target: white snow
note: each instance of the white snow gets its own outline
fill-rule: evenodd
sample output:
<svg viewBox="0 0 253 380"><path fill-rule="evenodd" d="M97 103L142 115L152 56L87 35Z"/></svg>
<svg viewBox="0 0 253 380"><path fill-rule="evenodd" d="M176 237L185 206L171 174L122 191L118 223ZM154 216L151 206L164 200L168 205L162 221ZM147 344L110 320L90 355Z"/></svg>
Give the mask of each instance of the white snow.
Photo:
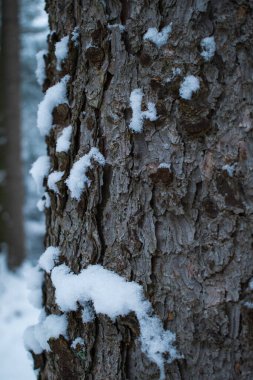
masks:
<svg viewBox="0 0 253 380"><path fill-rule="evenodd" d="M83 305L82 316L82 320L84 323L88 323L93 321L95 318L94 310L93 309L89 303L88 302Z"/></svg>
<svg viewBox="0 0 253 380"><path fill-rule="evenodd" d="M173 79L181 74L181 69L179 68L174 68L176 67L172 68L172 72L168 78L165 79L167 80L165 80L167 83L172 81Z"/></svg>
<svg viewBox="0 0 253 380"><path fill-rule="evenodd" d="M51 205L51 201L48 193L46 192L45 192L42 197L37 203L37 207L39 211L43 212L45 208L49 208Z"/></svg>
<svg viewBox="0 0 253 380"><path fill-rule="evenodd" d="M62 171L53 171L53 172L49 174L47 184L49 189L53 191L57 194L59 194L59 190L57 184L62 178L64 174L64 172Z"/></svg>
<svg viewBox="0 0 253 380"><path fill-rule="evenodd" d="M69 126L64 128L61 133L57 140L56 147L56 152L68 152L69 148L70 148L72 131L72 127L71 125Z"/></svg>
<svg viewBox="0 0 253 380"><path fill-rule="evenodd" d="M232 177L233 177L235 170L235 164L231 165L225 164L227 165L222 166L222 170L226 171L229 176Z"/></svg>
<svg viewBox="0 0 253 380"><path fill-rule="evenodd" d="M135 132L140 132L144 129L143 128L144 119L150 119L148 120L153 121L157 120L157 115L156 111L155 104L151 102L148 103L148 109L147 111L143 111L141 110L142 106L143 91L140 89L136 89L131 92L130 99L130 105L132 109L132 118L130 123L129 128Z"/></svg>
<svg viewBox="0 0 253 380"><path fill-rule="evenodd" d="M188 100L190 100L194 92L198 91L200 88L200 83L198 78L192 75L189 75L185 77L180 87L179 93L182 98Z"/></svg>
<svg viewBox="0 0 253 380"><path fill-rule="evenodd" d="M28 301L28 292L26 284L26 272L30 265L26 263L17 273L9 272L6 267L3 255L0 258L0 342L0 380L36 380L32 361L28 356L23 343L23 331L27 326L37 322L39 311L35 309Z"/></svg>
<svg viewBox="0 0 253 380"><path fill-rule="evenodd" d="M62 62L67 58L68 52L68 48L69 36L65 36L58 42L56 42L55 47L55 54L57 62L57 66L56 67L58 71L61 70Z"/></svg>
<svg viewBox="0 0 253 380"><path fill-rule="evenodd" d="M125 30L126 28L124 25L120 24L108 24L107 26L109 30L117 29L117 27L122 34Z"/></svg>
<svg viewBox="0 0 253 380"><path fill-rule="evenodd" d="M168 164L164 162L163 162L159 164L158 168L163 168L170 169L171 168L171 164Z"/></svg>
<svg viewBox="0 0 253 380"><path fill-rule="evenodd" d="M96 313L106 314L114 321L116 317L126 315L132 311L135 312L140 324L140 338L142 350L149 358L157 364L160 370L160 379L165 380L164 364L165 360L163 354L168 352L169 356L168 362L180 357L173 346L175 339L175 335L170 332L164 330L161 322L156 316L152 316L152 309L151 305L144 297L143 290L141 286L134 282L128 282L122 277L117 274L98 265L90 265L81 271L78 275L71 273L69 268L63 264L54 268L51 273L52 282L55 288L55 295L57 304L63 312L68 312L77 310L78 304L85 307L87 301L92 301Z"/></svg>
<svg viewBox="0 0 253 380"><path fill-rule="evenodd" d="M80 200L81 195L86 185L90 186L90 181L86 174L89 168L93 168L93 160L102 166L105 164L105 160L103 156L97 148L91 148L90 152L82 157L74 163L69 176L66 181L65 181L71 193L71 197L77 200Z"/></svg>
<svg viewBox="0 0 253 380"><path fill-rule="evenodd" d="M41 309L42 305L42 296L43 298L42 291L42 286L44 278L44 273L40 270L39 266L35 266L37 267L28 267L26 273L26 278L28 293L28 299L32 305L36 308Z"/></svg>
<svg viewBox="0 0 253 380"><path fill-rule="evenodd" d="M148 40L152 42L158 46L159 48L167 43L170 33L171 35L172 28L172 24L170 24L166 26L159 32L158 32L157 28L153 27L154 28L149 28L147 32L145 34L143 38L145 39L143 40Z"/></svg>
<svg viewBox="0 0 253 380"><path fill-rule="evenodd" d="M43 184L44 178L48 175L50 168L50 159L48 156L44 155L42 156L41 156L33 163L31 168L29 172L34 180L37 188L38 193L41 193L43 190Z"/></svg>
<svg viewBox="0 0 253 380"><path fill-rule="evenodd" d="M253 309L253 302L247 301L246 300L243 304L244 306L250 309Z"/></svg>
<svg viewBox="0 0 253 380"><path fill-rule="evenodd" d="M76 349L77 345L83 346L85 343L83 338L79 337L78 337L72 342L71 347L71 348Z"/></svg>
<svg viewBox="0 0 253 380"><path fill-rule="evenodd" d="M252 291L253 289L253 277L249 282L249 287Z"/></svg>
<svg viewBox="0 0 253 380"><path fill-rule="evenodd" d="M52 270L55 265L56 264L60 254L60 250L59 247L49 246L45 251L40 257L38 263L39 267L44 270L48 273Z"/></svg>
<svg viewBox="0 0 253 380"><path fill-rule="evenodd" d="M49 339L52 338L57 339L61 335L67 338L67 326L68 324L66 315L60 315L62 316L55 315L51 315L45 316L43 315L40 322L36 325L30 326L25 330L24 337L24 341L25 347L28 351L32 351L36 354L40 354L45 350L50 352L50 347L48 343Z"/></svg>
<svg viewBox="0 0 253 380"><path fill-rule="evenodd" d="M48 52L44 49L40 51L36 54L37 63L37 67L35 72L38 84L42 86L46 78L45 68L45 64L44 55L48 54L46 53Z"/></svg>
<svg viewBox="0 0 253 380"><path fill-rule="evenodd" d="M216 50L216 45L215 40L213 36L209 37L206 37L201 40L201 46L203 50L202 49L201 55L206 61L210 61L214 55Z"/></svg>
<svg viewBox="0 0 253 380"><path fill-rule="evenodd" d="M68 103L67 94L67 82L69 81L70 77L68 74L61 79L61 81L49 88L46 93L43 100L40 103L38 107L37 120L37 126L40 131L41 135L44 136L48 135L52 127L53 120L52 113L54 108L63 103Z"/></svg>
<svg viewBox="0 0 253 380"><path fill-rule="evenodd" d="M181 74L181 69L179 68L172 68L172 73L173 77L174 77Z"/></svg>
<svg viewBox="0 0 253 380"><path fill-rule="evenodd" d="M157 120L157 116L155 104L152 102L148 102L148 109L147 111L143 111L142 114L143 119L150 119L148 120L153 121Z"/></svg>
<svg viewBox="0 0 253 380"><path fill-rule="evenodd" d="M76 26L73 31L72 34L71 40L74 44L75 47L78 47L79 43L79 35L80 35L79 31L79 27L77 26Z"/></svg>

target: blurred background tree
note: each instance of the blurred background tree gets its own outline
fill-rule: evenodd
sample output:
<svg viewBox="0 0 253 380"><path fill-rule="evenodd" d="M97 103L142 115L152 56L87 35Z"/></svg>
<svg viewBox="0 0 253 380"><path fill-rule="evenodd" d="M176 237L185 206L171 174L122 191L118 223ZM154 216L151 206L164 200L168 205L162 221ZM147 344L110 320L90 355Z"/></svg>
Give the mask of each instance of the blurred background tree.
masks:
<svg viewBox="0 0 253 380"><path fill-rule="evenodd" d="M44 214L39 212L36 206L38 200L38 196L35 184L29 173L32 163L36 160L38 156L46 153L46 147L44 141L36 127L37 111L38 104L43 96L40 86L36 79L35 71L37 63L36 58L36 53L46 48L46 38L48 31L48 17L44 9L44 0L21 0L20 18L21 26L21 116L22 138L22 158L24 174L24 187L25 191L24 206L25 240L26 250L28 258L35 261L43 250L43 240L45 228L44 218Z"/></svg>
<svg viewBox="0 0 253 380"><path fill-rule="evenodd" d="M41 96L41 91L35 77L36 53L44 47L46 41L47 25L47 17L43 9L43 0L15 0L11 1L1 0L1 62L0 137L0 236L1 250L8 252L8 264L10 268L15 268L21 264L26 254L31 258L38 255L42 248L42 237L44 233L44 219L35 208L37 197L36 190L28 173L31 165L35 158L45 150L44 145L35 126L37 106Z"/></svg>
<svg viewBox="0 0 253 380"><path fill-rule="evenodd" d="M20 48L20 30L18 18L19 10L19 0L14 0L10 1L6 0L1 0L1 13L2 17L1 30L1 206L0 219L1 243L7 245L8 259L8 263L10 267L15 267L21 264L25 256L22 206L23 208L23 190L22 167L20 149L21 134L20 125L20 58L19 54Z"/></svg>

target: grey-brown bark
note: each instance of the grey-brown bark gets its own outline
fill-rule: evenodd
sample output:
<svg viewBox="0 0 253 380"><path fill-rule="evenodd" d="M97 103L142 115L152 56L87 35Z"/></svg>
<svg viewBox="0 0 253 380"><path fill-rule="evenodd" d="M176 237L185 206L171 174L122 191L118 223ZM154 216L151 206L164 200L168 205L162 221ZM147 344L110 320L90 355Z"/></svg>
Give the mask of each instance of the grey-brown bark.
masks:
<svg viewBox="0 0 253 380"><path fill-rule="evenodd" d="M166 366L166 379L251 379L253 375L252 356L253 352L252 313L244 304L251 296L247 289L253 272L252 237L252 159L252 73L253 2L249 1L117 1L66 1L49 0L47 4L51 30L56 30L49 39L49 48L46 86L54 84L66 73L72 75L69 87L69 110L62 106L54 110L54 121L57 125L47 140L53 170L64 170L66 178L74 161L94 146L98 147L107 160L106 168L90 172L91 186L83 193L80 203L71 199L63 180L60 186L60 195L51 194L52 207L47 212L47 226L46 245L59 245L62 253L61 259L76 273L89 264L98 263L143 286L145 293L165 327L177 334L177 347L185 358ZM79 313L69 313L69 342L61 338L50 342L52 351L35 358L41 379L159 379L159 373L155 364L150 362L140 351L138 322L133 314L119 319L114 323L106 316L98 315L93 323L83 324ZM159 118L156 122L145 121L143 133L134 135L128 128L132 114L129 102L131 91L137 88L143 89L145 105L150 100L156 104ZM55 42L72 31L76 25L80 28L79 48L72 46L61 73L56 73L54 50ZM160 28L173 22L171 35L167 45L159 48L142 39L149 26ZM75 127L70 154L55 154L55 142L58 131L70 123ZM179 88L184 76L189 74L197 76L201 79L200 89L189 102L179 97ZM200 42L202 38L214 34L217 48L214 58L206 63L200 55ZM46 275L45 290L45 306L47 313L58 313L50 277ZM82 336L86 343L84 350L77 352L69 346L77 336ZM175 66L181 69L181 75L170 82L166 80ZM108 24L123 23L126 28L122 34L118 28L108 29ZM227 164L235 164L235 171L232 177L222 167ZM157 168L161 162L171 163L171 170Z"/></svg>
<svg viewBox="0 0 253 380"><path fill-rule="evenodd" d="M1 243L7 243L8 255L8 263L11 268L16 267L20 265L24 258L24 244L23 221L23 192L22 169L21 159L20 104L20 85L19 40L20 36L19 31L19 0L10 1L6 0L2 0L1 3L1 105L1 170L2 176L1 185Z"/></svg>

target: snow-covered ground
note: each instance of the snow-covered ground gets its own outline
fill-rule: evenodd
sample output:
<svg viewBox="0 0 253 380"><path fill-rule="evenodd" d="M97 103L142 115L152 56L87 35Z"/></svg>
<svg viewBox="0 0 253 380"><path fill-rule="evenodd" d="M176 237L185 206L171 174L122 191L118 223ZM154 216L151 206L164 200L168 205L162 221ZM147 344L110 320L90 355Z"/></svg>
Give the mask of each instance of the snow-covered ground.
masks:
<svg viewBox="0 0 253 380"><path fill-rule="evenodd" d="M32 265L27 263L16 273L9 272L6 267L5 263L4 256L0 254L0 380L35 380L36 378L33 368L33 364L28 352L25 350L23 342L23 334L26 327L37 322L39 313L28 301L28 292L26 284L26 278Z"/></svg>

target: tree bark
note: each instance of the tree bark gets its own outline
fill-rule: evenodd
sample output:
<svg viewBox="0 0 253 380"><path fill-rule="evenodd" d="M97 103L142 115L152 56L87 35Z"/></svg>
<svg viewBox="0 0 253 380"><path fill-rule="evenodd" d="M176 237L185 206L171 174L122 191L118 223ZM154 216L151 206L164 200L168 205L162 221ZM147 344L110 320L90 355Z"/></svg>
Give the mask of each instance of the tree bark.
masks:
<svg viewBox="0 0 253 380"><path fill-rule="evenodd" d="M19 0L10 1L6 0L2 0L1 5L1 96L1 170L2 175L1 182L1 243L7 243L8 259L9 267L13 268L19 266L22 262L25 256L24 247L23 217L23 185L22 174L21 151L20 100L20 45L19 40L20 36L19 23Z"/></svg>
<svg viewBox="0 0 253 380"><path fill-rule="evenodd" d="M98 263L143 286L147 298L166 328L176 333L178 349L185 357L166 366L166 379L211 379L216 380L251 379L253 375L253 356L252 310L244 303L253 299L248 286L253 273L252 234L253 221L252 172L253 153L252 149L253 7L253 1L205 1L135 0L87 1L49 0L47 4L51 30L55 31L49 38L49 47L46 86L51 86L67 73L71 75L68 91L70 109L66 113L61 106L54 110L54 128L47 140L53 170L66 171L60 186L60 195L50 192L51 208L46 211L47 225L46 245L58 245L62 253L61 259L76 273L90 264ZM94 322L83 325L79 311L68 314L68 341L62 338L50 341L51 351L35 357L35 363L40 372L40 379L94 379L99 380L132 379L159 379L159 369L141 352L138 323L134 314L112 321L104 315L97 315ZM93 147L97 147L106 159L106 166L89 173L91 184L83 193L80 202L72 200L64 182L74 162ZM133 133L129 128L132 112L129 101L131 92L138 87L144 92L143 111L149 100L155 102L159 118L154 123L145 119L143 133ZM57 72L54 52L55 42L70 34L77 25L80 33L78 48L71 42L69 53L61 72ZM150 26L160 29L172 22L172 31L167 44L159 48L142 38ZM71 123L74 129L70 154L56 154L55 143L59 130ZM193 95L191 100L184 100L179 95L179 89L185 75L194 75L200 79L200 90ZM59 313L50 276L46 274L44 300L47 314ZM216 40L216 51L212 60L206 62L201 55L201 39L213 35ZM71 342L79 335L86 341L85 350L77 355L71 347ZM168 81L173 68L180 68L182 74ZM125 32L116 27L108 28L108 24L124 24ZM171 164L171 167L158 168L161 163ZM231 174L225 165L233 169Z"/></svg>

